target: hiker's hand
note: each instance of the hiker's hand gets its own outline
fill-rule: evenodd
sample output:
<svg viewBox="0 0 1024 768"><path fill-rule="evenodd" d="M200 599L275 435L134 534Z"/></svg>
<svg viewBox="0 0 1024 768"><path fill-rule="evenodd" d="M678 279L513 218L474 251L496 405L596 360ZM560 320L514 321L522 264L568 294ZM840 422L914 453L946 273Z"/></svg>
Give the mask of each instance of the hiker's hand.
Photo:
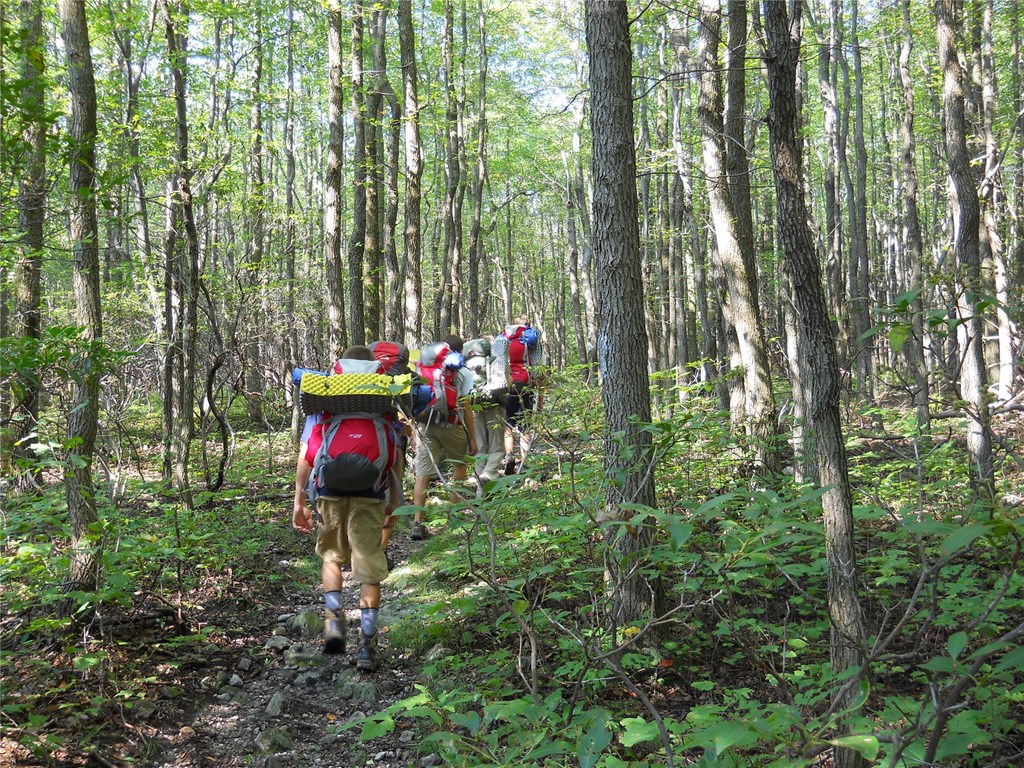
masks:
<svg viewBox="0 0 1024 768"><path fill-rule="evenodd" d="M300 500L295 503L293 511L293 527L297 530L303 533L309 533L312 529L312 515L304 500Z"/></svg>

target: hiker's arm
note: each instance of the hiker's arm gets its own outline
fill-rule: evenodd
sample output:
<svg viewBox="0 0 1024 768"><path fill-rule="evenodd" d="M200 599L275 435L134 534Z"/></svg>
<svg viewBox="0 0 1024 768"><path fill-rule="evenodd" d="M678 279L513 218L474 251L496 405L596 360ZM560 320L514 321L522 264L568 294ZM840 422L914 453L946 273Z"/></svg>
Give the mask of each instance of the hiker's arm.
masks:
<svg viewBox="0 0 1024 768"><path fill-rule="evenodd" d="M301 443L296 468L295 493L294 498L292 523L294 528L304 533L312 531L312 518L311 513L307 505L305 489L311 472L311 467L306 459L307 443Z"/></svg>
<svg viewBox="0 0 1024 768"><path fill-rule="evenodd" d="M475 422L475 418L473 410L469 403L465 402L463 406L464 420L464 425L467 432L469 455L476 455L478 448L476 441Z"/></svg>
<svg viewBox="0 0 1024 768"><path fill-rule="evenodd" d="M402 496L402 486L394 469L390 469L389 475L386 511L386 518L384 524L385 529L393 526L397 519L393 512L404 503Z"/></svg>
<svg viewBox="0 0 1024 768"><path fill-rule="evenodd" d="M396 472L393 469L389 471L389 485L385 510L386 515L382 526L381 543L381 549L384 550L388 547L393 529L398 517L393 514L395 509L403 503L401 483Z"/></svg>

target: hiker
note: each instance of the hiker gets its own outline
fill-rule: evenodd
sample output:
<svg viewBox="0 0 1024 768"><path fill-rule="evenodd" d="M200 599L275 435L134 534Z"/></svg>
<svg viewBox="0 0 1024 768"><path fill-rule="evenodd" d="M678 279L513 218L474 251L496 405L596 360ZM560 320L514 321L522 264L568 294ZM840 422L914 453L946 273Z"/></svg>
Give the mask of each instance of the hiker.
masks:
<svg viewBox="0 0 1024 768"><path fill-rule="evenodd" d="M511 324L506 325L501 335L508 344L508 357L511 376L511 386L506 401L506 423L504 439L505 461L505 474L510 475L520 471L529 452L531 439L528 430L527 413L539 410L541 403L540 380L536 368L543 363L543 355L538 332L532 328L527 315L518 315ZM515 445L517 436L519 444L519 457L517 462L515 454Z"/></svg>
<svg viewBox="0 0 1024 768"><path fill-rule="evenodd" d="M505 403L509 389L511 377L507 352L508 340L502 336L497 338L486 336L465 342L464 351L465 363L473 378L473 389L471 394L477 451L475 472L480 484L495 480L501 472L504 458Z"/></svg>
<svg viewBox="0 0 1024 768"><path fill-rule="evenodd" d="M292 525L303 534L314 530L314 512L317 523L316 552L322 560L321 576L324 593L324 654L343 654L346 646L346 622L342 606L343 566L351 564L352 578L360 584L360 641L356 661L357 668L371 673L382 663L377 641L377 620L381 602L381 583L389 573L382 542L384 530L394 525L394 511L400 503L401 488L393 469L396 447L385 416L361 412L349 414L325 412L308 416L297 459ZM337 373L374 373L378 370L372 353L365 345L348 347L334 367ZM313 510L307 502L307 489L315 506Z"/></svg>
<svg viewBox="0 0 1024 768"><path fill-rule="evenodd" d="M476 454L474 417L468 398L472 390L472 377L464 365L462 354L463 340L458 335L449 335L441 342L424 346L421 350L418 368L422 380L433 388L433 397L429 405L418 415L416 450L414 456L414 504L418 507L410 532L412 540L421 540L427 536L423 511L431 478L438 476L443 463L448 461L455 465L451 483L465 482L468 474L467 454ZM453 490L451 498L452 504L459 500L459 495Z"/></svg>

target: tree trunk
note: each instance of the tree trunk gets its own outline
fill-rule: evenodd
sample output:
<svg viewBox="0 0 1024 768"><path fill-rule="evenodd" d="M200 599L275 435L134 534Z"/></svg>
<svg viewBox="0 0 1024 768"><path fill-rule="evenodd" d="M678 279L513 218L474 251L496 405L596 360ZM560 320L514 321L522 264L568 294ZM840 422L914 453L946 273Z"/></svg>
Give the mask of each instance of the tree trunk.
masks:
<svg viewBox="0 0 1024 768"><path fill-rule="evenodd" d="M1012 235L1008 267L1007 294L1019 296L1024 288L1024 229L1024 120L1018 120L1016 124L1015 148L1014 152L1013 193L1011 209L1014 213L1012 217ZM1022 103L1022 89L1024 89L1024 47L1021 42L1021 21L1019 0L1013 0L1011 6L1012 24L1012 67L1011 80L1013 112L1019 115L1024 107ZM1013 328L1014 335L1018 328Z"/></svg>
<svg viewBox="0 0 1024 768"><path fill-rule="evenodd" d="M254 3L255 17L250 129L252 140L249 156L248 177L249 186L247 220L251 227L249 234L249 256L246 262L246 287L250 293L245 302L253 311L250 317L250 331L244 343L245 377L247 416L252 423L261 423L264 417L262 400L265 387L263 368L267 345L262 281L264 268L266 198L268 190L265 179L264 156L264 125L262 95L262 80L264 49L262 42L262 23L261 1Z"/></svg>
<svg viewBox="0 0 1024 768"><path fill-rule="evenodd" d="M924 313L923 245L918 202L918 179L916 171L914 125L915 120L913 82L910 67L913 45L913 38L910 17L910 0L902 0L901 6L904 38L900 53L899 68L903 95L904 111L901 129L901 158L903 174L903 201L905 258L909 274L909 289L911 293L911 329L903 350L911 367L914 381L913 403L917 417L918 430L923 433L930 431L928 374L924 354Z"/></svg>
<svg viewBox="0 0 1024 768"><path fill-rule="evenodd" d="M285 296L284 318L286 338L285 364L282 371L292 411L291 431L298 449L299 426L301 419L298 394L294 389L290 369L299 363L298 319L296 315L296 248L297 226L295 208L295 186L296 172L295 139L294 56L293 43L295 26L293 1L288 0L288 23L286 53L286 93L284 147L285 153L285 229L284 262Z"/></svg>
<svg viewBox="0 0 1024 768"><path fill-rule="evenodd" d="M405 339L405 320L403 306L403 295L406 265L404 261L399 262L397 251L397 226L399 195L398 185L402 115L398 100L387 76L387 64L384 45L385 33L383 29L376 36L380 48L375 47L375 61L379 56L377 86L386 106L386 122L382 105L381 132L384 142L385 157L381 178L385 200L381 248L386 275L380 282L383 289L385 309L384 321L380 333L382 337L401 341Z"/></svg>
<svg viewBox="0 0 1024 768"><path fill-rule="evenodd" d="M1005 402L1013 397L1015 328L1009 312L1011 298L1008 267L1002 234L1006 229L1004 222L1004 185L1001 157L994 126L996 115L996 73L993 46L993 0L984 0L983 8L981 58L982 100L982 128L984 140L984 177L981 188L982 206L982 235L987 243L996 300L997 372L994 383L997 398ZM986 266L983 259L982 270Z"/></svg>
<svg viewBox="0 0 1024 768"><path fill-rule="evenodd" d="M805 200L801 169L802 161L798 139L800 123L797 101L797 67L801 44L802 2L792 2L793 15L790 19L786 4L764 0L765 54L770 105L767 116L770 150L774 170L778 228L783 244L783 267L792 282L797 322L800 326L798 353L809 375L810 409L808 428L814 432L820 481L825 489L822 498L828 579L828 598L831 628L830 659L836 675L861 663L864 635L857 592L858 582L851 496L839 410L840 382L833 336ZM851 749L838 749L836 763L843 768L862 765L859 755ZM847 693L840 703L846 707L854 697Z"/></svg>
<svg viewBox="0 0 1024 768"><path fill-rule="evenodd" d="M867 194L867 181L868 163L864 132L864 94L858 26L858 0L852 2L851 42L854 76L854 125L853 138L855 158L853 180L853 197L850 201L851 235L850 264L850 302L851 334L855 350L854 368L858 398L868 400L873 394L873 344L869 338L871 301L867 217L868 213Z"/></svg>
<svg viewBox="0 0 1024 768"><path fill-rule="evenodd" d="M384 39L386 34L387 8L385 3L374 3L370 11L369 22L371 41L371 70L366 78L367 88L365 100L365 160L366 166L365 183L366 217L364 245L364 261L362 275L366 342L381 339L383 263L382 237L383 213L383 96L381 85L386 65Z"/></svg>
<svg viewBox="0 0 1024 768"><path fill-rule="evenodd" d="M819 30L818 35L828 41L820 45L818 53L818 84L822 105L827 155L824 168L825 264L827 295L831 314L835 319L838 335L837 352L841 367L845 368L850 355L849 346L847 287L843 247L844 241L841 183L845 160L845 148L841 134L838 89L839 73L839 60L842 55L842 4L828 3L828 31Z"/></svg>
<svg viewBox="0 0 1024 768"><path fill-rule="evenodd" d="M343 18L340 0L328 0L328 116L329 132L327 144L327 156L325 190L325 262L328 324L327 333L329 352L332 359L336 359L348 344L345 306L344 275L342 260L342 187L343 127L343 85L342 58Z"/></svg>
<svg viewBox="0 0 1024 768"><path fill-rule="evenodd" d="M699 15L701 27L697 56L701 74L698 113L701 129L704 165L711 214L717 245L718 268L725 281L725 296L740 353L745 396L744 423L733 425L743 430L754 440L758 462L772 472L780 470L776 430L775 405L760 313L750 288L757 278L749 274L741 252L740 241L726 171L720 66L717 55L721 27L720 0L701 0Z"/></svg>
<svg viewBox="0 0 1024 768"><path fill-rule="evenodd" d="M484 302L480 292L480 269L485 260L482 226L483 208L483 195L487 158L486 148L487 134L487 104L486 95L488 68L488 60L485 18L483 3L479 1L477 15L479 40L477 124L476 130L477 134L475 168L471 191L472 218L468 250L469 292L469 313L465 329L468 339L480 335L483 317Z"/></svg>
<svg viewBox="0 0 1024 768"><path fill-rule="evenodd" d="M366 316L363 287L363 275L367 229L367 165L370 160L367 154L367 146L363 60L364 0L353 0L351 9L352 19L351 41L353 150L353 202L352 225L348 246L348 277L349 293L348 302L349 316L348 320L350 343L356 345L366 344Z"/></svg>
<svg viewBox="0 0 1024 768"><path fill-rule="evenodd" d="M578 246L572 170L567 157L564 158L566 178L566 204L568 267L568 274L574 334L576 341L578 364L582 366L587 363L587 348L586 327L580 290L579 267L579 250ZM584 367L583 372L584 381L589 383L589 367Z"/></svg>
<svg viewBox="0 0 1024 768"><path fill-rule="evenodd" d="M13 274L15 334L27 341L39 341L42 333L41 300L41 277L44 243L44 222L46 210L46 157L45 148L46 124L44 85L45 51L42 22L42 6L40 0L22 0L20 7L22 37L21 76L23 86L20 94L19 109L23 126L22 137L25 147L25 160L19 174L18 206L18 227L21 237ZM17 462L12 476L16 485L22 489L30 487L33 474L29 463L33 457L31 436L35 431L38 420L40 388L37 371L34 375L23 372L18 375L10 415L14 422L10 444L5 443L0 463L5 474L12 468L7 465L11 456Z"/></svg>
<svg viewBox="0 0 1024 768"><path fill-rule="evenodd" d="M438 297L438 307L435 311L437 332L442 335L453 331L454 305L458 299L455 295L456 279L461 257L462 240L461 203L461 175L462 171L459 130L460 112L455 84L454 23L453 0L444 0L444 30L442 39L445 103L445 133L443 221L444 244L443 265L440 276L440 291Z"/></svg>
<svg viewBox="0 0 1024 768"><path fill-rule="evenodd" d="M70 151L70 234L74 267L75 316L87 344L102 340L102 324L95 183L97 120L96 92L84 0L60 0L59 7L68 72L70 104L68 131ZM78 591L93 592L98 588L102 540L94 534L98 520L92 471L98 425L100 368L87 357L81 360L68 415L67 435L70 446L64 469L65 493L71 531L71 561L64 587L65 592ZM67 604L66 609L71 612L79 606Z"/></svg>
<svg viewBox="0 0 1024 768"><path fill-rule="evenodd" d="M634 515L620 506L626 502L652 506L655 499L653 475L645 463L650 446L651 434L640 427L651 419L650 388L647 367L647 338L644 321L644 298L638 226L632 102L631 51L627 5L625 1L589 0L585 5L587 43L590 51L591 75L594 199L593 205L595 273L599 306L598 351L607 434L605 467L607 478L622 477L620 481L608 483L605 515L612 520L629 520ZM652 586L642 577L637 556L649 546L655 533L651 524L608 527L605 540L615 553L606 558L617 620L624 623L656 611Z"/></svg>
<svg viewBox="0 0 1024 768"><path fill-rule="evenodd" d="M959 43L956 31L955 12L956 0L935 0L939 60L943 84L943 114L951 199L954 215L954 248L957 261L957 314L961 321L957 328L957 338L963 359L960 371L961 396L966 403L968 412L967 444L971 459L971 475L977 497L991 500L994 492L990 425L991 419L986 394L986 376L983 347L982 290L979 234L980 216L977 184L972 177L966 131L963 73L958 57Z"/></svg>
<svg viewBox="0 0 1024 768"><path fill-rule="evenodd" d="M398 2L398 13L401 60L404 93L405 141L405 174L406 184L405 207L405 277L404 300L406 337L412 346L418 346L423 340L422 334L421 213L422 150L420 141L418 89L415 49L415 39L411 13L411 3Z"/></svg>
<svg viewBox="0 0 1024 768"><path fill-rule="evenodd" d="M593 250L593 234L589 207L584 183L583 164L583 157L581 149L580 126L586 113L585 108L580 111L579 121L574 123L573 142L573 155L575 159L575 178L576 210L580 218L582 233L582 246L580 272L587 332L587 364L596 364L597 334L597 302L594 289ZM592 378L593 371L588 371L588 378Z"/></svg>
<svg viewBox="0 0 1024 768"><path fill-rule="evenodd" d="M197 310L199 287L199 247L193 211L187 110L187 38L175 28L178 22L187 30L188 17L180 7L171 10L168 0L162 0L165 27L175 106L175 168L170 193L167 255L169 264L171 315L168 321L168 356L172 373L168 395L172 409L171 449L173 482L187 507L193 506L188 469L192 438L194 433L193 407L195 384L197 329Z"/></svg>

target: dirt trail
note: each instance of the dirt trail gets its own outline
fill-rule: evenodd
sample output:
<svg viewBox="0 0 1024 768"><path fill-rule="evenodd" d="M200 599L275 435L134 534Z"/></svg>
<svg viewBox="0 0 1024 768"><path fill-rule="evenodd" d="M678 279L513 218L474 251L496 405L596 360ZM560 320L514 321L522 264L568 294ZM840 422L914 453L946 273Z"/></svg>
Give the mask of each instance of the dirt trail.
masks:
<svg viewBox="0 0 1024 768"><path fill-rule="evenodd" d="M386 664L375 673L360 673L354 666L358 616L358 586L345 579L344 598L349 624L347 653L340 655L324 655L321 650L321 596L318 583L297 594L283 595L279 605L256 604L235 618L243 622L247 614L254 622L242 626L229 647L213 644L207 646L189 674L188 691L166 690L167 698L152 709L143 729L152 757L135 765L163 768L254 766L264 767L341 768L371 764L382 768L437 765L437 755L419 755L413 731L397 730L368 744L358 741L358 729L341 732L341 726L412 694L417 662L390 645L387 629L408 607L408 592L390 585L403 580L391 578L385 584L380 645ZM396 535L389 550L400 570L412 544L404 535ZM216 624L217 615L206 618Z"/></svg>

